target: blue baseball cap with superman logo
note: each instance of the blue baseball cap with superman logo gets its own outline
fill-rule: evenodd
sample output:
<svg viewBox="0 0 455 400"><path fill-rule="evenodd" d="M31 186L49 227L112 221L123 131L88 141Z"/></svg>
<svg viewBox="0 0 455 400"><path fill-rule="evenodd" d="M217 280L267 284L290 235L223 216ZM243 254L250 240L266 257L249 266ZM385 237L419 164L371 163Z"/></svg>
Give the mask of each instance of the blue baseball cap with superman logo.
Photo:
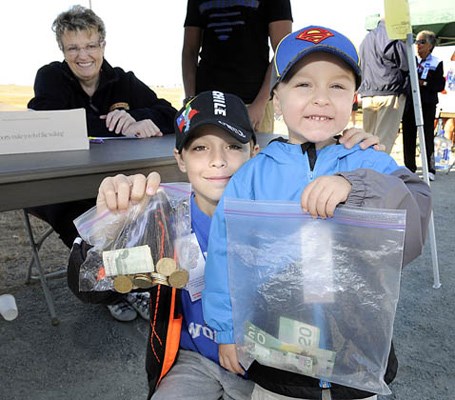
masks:
<svg viewBox="0 0 455 400"><path fill-rule="evenodd" d="M276 49L275 54L273 59L271 83L270 89L271 93L278 83L282 81L296 63L309 54L316 52L325 52L338 57L342 60L353 70L356 80L356 88L360 87L361 79L361 72L359 64L359 57L355 46L347 37L332 29L320 26L309 26L289 34L281 40Z"/></svg>

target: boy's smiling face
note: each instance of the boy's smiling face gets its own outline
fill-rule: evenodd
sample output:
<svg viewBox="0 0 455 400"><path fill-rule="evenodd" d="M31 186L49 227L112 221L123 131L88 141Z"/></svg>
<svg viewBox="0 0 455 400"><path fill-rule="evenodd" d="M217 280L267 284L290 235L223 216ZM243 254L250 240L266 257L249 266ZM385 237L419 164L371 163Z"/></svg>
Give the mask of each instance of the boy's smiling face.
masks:
<svg viewBox="0 0 455 400"><path fill-rule="evenodd" d="M258 151L258 146L251 143L243 144L235 139L222 129L214 125L205 125L198 128L194 136L179 155L177 150L173 151L181 171L187 174L189 182L191 183L196 202L201 210L208 215L212 215L218 203L225 188L233 174L248 160Z"/></svg>
<svg viewBox="0 0 455 400"><path fill-rule="evenodd" d="M346 126L350 117L356 88L354 73L342 60L335 56L324 52L316 52L306 56L293 67L294 74L288 80L280 83L274 91L273 101L276 114L282 115L289 132L289 142L298 144L306 142L323 143L340 133Z"/></svg>

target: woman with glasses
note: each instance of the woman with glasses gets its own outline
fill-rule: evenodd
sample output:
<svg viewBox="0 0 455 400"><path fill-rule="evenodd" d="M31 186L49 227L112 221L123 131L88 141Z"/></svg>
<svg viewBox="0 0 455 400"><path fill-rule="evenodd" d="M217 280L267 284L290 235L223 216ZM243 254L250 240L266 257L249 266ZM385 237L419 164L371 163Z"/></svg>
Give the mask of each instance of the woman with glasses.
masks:
<svg viewBox="0 0 455 400"><path fill-rule="evenodd" d="M425 30L418 33L415 42L417 53L417 69L422 111L426 153L430 180L435 180L435 168L433 159L434 147L434 123L436 112L436 106L439 100L438 93L444 89L445 83L445 79L443 73L443 62L431 54L436 44L436 34L430 31ZM417 132L412 95L408 94L402 121L404 163L412 172L416 172L416 142Z"/></svg>
<svg viewBox="0 0 455 400"><path fill-rule="evenodd" d="M168 101L160 98L131 72L126 72L118 67L112 67L104 58L106 29L103 21L91 10L77 5L57 16L52 27L56 35L58 46L63 51L64 61L56 61L44 66L37 71L34 87L35 97L28 102L28 107L35 110L51 110L85 108L87 117L88 135L93 136L110 137L120 135L142 137L160 136L173 132L173 118L176 111Z"/></svg>
<svg viewBox="0 0 455 400"><path fill-rule="evenodd" d="M62 62L56 61L44 66L37 71L34 87L35 96L28 104L28 108L36 110L57 110L82 108L86 110L87 127L89 136L105 137L126 136L143 138L173 133L173 121L176 111L168 101L160 98L131 72L126 72L118 67L112 67L104 58L106 32L104 22L91 10L77 5L58 15L53 24L58 44L63 53L64 58ZM112 316L119 321L132 321L139 315L145 319L149 318L148 297L144 294L130 294L126 296L113 292L90 292L90 295L79 291L79 280L78 271L68 270L68 285L74 293L88 302L106 304ZM27 209L32 214L49 223L58 234L67 247L71 249L74 239L79 235L72 221L78 216L95 205L95 198L65 203L54 204Z"/></svg>

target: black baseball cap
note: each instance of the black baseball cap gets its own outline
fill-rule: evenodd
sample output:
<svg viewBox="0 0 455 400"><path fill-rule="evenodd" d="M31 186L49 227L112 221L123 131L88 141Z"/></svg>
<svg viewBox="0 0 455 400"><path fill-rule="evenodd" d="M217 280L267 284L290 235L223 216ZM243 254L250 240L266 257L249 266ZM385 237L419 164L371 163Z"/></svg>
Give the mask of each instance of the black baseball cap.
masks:
<svg viewBox="0 0 455 400"><path fill-rule="evenodd" d="M241 143L245 144L253 140L256 145L256 137L245 105L239 97L235 95L218 91L207 91L199 94L186 104L183 108L179 110L176 116L174 125L176 137L176 148L180 153L185 145L192 136L193 132L200 126L210 124L220 127Z"/></svg>

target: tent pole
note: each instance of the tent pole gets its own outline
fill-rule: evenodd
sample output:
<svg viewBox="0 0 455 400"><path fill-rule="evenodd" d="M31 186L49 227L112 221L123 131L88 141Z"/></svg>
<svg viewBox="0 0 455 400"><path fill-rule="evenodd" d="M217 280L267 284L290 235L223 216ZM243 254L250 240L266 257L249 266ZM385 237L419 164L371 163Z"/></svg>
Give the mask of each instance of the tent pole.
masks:
<svg viewBox="0 0 455 400"><path fill-rule="evenodd" d="M425 141L424 136L423 119L420 94L417 71L416 59L415 59L413 43L413 33L407 33L407 54L411 84L414 111L418 136L420 145L421 160L423 176L426 183L430 186ZM431 211L429 226L429 235L432 259L434 281L433 288L438 289L441 285L439 277L439 270L435 232L433 211Z"/></svg>

